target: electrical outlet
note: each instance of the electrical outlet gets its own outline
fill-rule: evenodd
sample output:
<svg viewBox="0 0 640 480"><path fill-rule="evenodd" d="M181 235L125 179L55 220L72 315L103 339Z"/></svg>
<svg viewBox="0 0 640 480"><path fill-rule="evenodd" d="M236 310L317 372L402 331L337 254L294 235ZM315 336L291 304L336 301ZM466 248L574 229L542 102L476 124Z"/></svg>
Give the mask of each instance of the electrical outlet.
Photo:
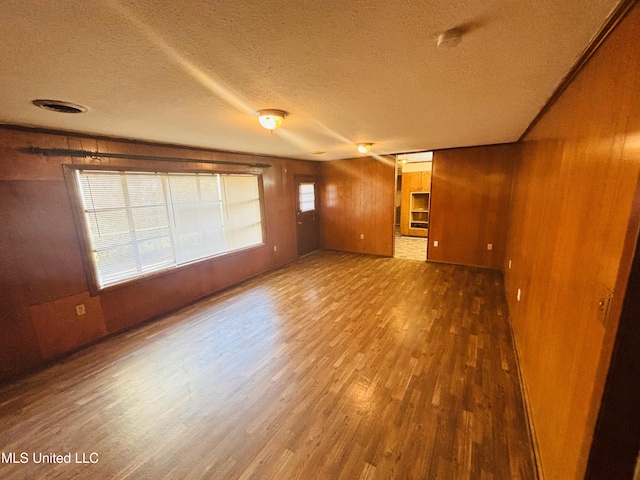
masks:
<svg viewBox="0 0 640 480"><path fill-rule="evenodd" d="M81 305L76 305L75 309L76 311L76 315L79 316L84 315L86 312L85 305L83 304L79 304Z"/></svg>
<svg viewBox="0 0 640 480"><path fill-rule="evenodd" d="M512 267L512 260L509 260L508 265L508 269L511 269Z"/></svg>
<svg viewBox="0 0 640 480"><path fill-rule="evenodd" d="M487 243L487 250L491 251L493 246L490 242L488 245Z"/></svg>
<svg viewBox="0 0 640 480"><path fill-rule="evenodd" d="M517 289L517 301L519 302L521 299L521 289Z"/></svg>
<svg viewBox="0 0 640 480"><path fill-rule="evenodd" d="M360 239L364 239L365 238L364 234L360 234Z"/></svg>
<svg viewBox="0 0 640 480"><path fill-rule="evenodd" d="M439 245L439 241L435 240L433 243L433 245L434 247L438 247Z"/></svg>

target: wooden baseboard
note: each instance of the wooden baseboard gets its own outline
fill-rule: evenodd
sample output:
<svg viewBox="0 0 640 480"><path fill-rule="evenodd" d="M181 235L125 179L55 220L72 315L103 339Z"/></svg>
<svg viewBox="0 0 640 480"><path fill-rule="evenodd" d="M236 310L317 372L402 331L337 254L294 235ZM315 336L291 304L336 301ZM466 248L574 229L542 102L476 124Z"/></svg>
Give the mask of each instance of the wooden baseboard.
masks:
<svg viewBox="0 0 640 480"><path fill-rule="evenodd" d="M533 447L533 461L535 468L536 476L535 480L544 480L545 478L541 462L539 446L537 439L530 400L527 387L524 381L521 367L519 350L511 321L511 317L509 315L509 323L513 346L514 347L517 373L521 390L529 433Z"/></svg>

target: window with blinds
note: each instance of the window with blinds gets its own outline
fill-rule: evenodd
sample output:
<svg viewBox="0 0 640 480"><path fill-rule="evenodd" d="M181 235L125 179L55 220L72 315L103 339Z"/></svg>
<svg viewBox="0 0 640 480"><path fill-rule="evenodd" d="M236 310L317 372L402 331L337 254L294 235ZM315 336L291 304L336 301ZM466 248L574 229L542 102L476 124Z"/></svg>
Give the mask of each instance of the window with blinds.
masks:
<svg viewBox="0 0 640 480"><path fill-rule="evenodd" d="M261 244L263 240L259 179L258 175L242 175L199 173L165 173L114 171L76 170L75 174L81 201L90 253L99 289L165 269L172 268L198 260Z"/></svg>

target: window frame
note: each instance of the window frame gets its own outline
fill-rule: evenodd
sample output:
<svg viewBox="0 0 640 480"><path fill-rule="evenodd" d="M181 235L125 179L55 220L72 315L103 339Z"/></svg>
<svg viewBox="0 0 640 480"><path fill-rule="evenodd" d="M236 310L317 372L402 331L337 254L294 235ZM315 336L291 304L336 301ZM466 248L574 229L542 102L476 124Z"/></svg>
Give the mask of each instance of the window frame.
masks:
<svg viewBox="0 0 640 480"><path fill-rule="evenodd" d="M205 169L183 168L146 168L142 167L74 164L62 164L63 172L67 187L73 217L90 295L95 297L101 293L121 288L199 264L217 259L239 255L251 250L262 248L268 244L263 172L252 169L246 170ZM107 286L101 287L99 283L92 253L89 226L86 220L82 201L80 187L75 173L80 170L88 171L127 172L158 174L178 174L249 175L257 177L262 235L262 243L231 251L205 257L177 265L173 265Z"/></svg>

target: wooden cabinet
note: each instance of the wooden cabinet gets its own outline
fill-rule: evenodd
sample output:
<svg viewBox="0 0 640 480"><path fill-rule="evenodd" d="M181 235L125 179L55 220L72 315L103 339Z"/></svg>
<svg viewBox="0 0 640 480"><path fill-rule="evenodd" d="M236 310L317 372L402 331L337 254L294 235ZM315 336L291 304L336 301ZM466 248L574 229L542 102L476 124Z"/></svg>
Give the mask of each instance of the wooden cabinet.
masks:
<svg viewBox="0 0 640 480"><path fill-rule="evenodd" d="M401 212L400 227L401 235L427 237L429 224L429 213L431 182L431 172L411 172L403 174L402 179L402 189Z"/></svg>
<svg viewBox="0 0 640 480"><path fill-rule="evenodd" d="M412 173L403 174L403 185L405 185L405 178L408 177L408 181L411 192L430 192L431 184L431 172L410 172Z"/></svg>
<svg viewBox="0 0 640 480"><path fill-rule="evenodd" d="M428 235L429 219L429 214L430 192L411 192L410 208L409 236L416 236L427 237Z"/></svg>

